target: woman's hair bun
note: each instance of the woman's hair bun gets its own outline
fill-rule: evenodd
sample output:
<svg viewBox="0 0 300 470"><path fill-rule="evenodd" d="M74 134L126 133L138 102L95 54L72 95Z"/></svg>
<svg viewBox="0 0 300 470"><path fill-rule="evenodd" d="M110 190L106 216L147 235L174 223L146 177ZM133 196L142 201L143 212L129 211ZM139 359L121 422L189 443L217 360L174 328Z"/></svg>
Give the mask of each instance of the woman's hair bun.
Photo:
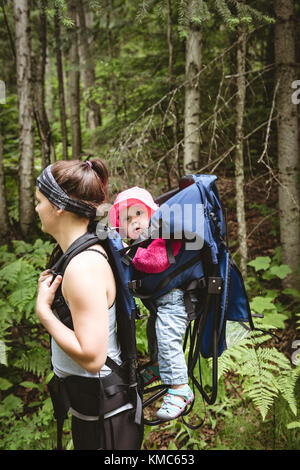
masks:
<svg viewBox="0 0 300 470"><path fill-rule="evenodd" d="M104 192L106 192L107 185L108 179L108 172L106 166L102 160L97 158L89 159L89 160L92 164L92 166L93 170L97 173L101 181Z"/></svg>
<svg viewBox="0 0 300 470"><path fill-rule="evenodd" d="M51 169L53 176L62 189L71 197L87 204L96 209L101 204L105 201L106 197L108 180L108 171L104 162L98 158L89 159L89 165L87 161L77 160L68 160L58 161L52 164Z"/></svg>

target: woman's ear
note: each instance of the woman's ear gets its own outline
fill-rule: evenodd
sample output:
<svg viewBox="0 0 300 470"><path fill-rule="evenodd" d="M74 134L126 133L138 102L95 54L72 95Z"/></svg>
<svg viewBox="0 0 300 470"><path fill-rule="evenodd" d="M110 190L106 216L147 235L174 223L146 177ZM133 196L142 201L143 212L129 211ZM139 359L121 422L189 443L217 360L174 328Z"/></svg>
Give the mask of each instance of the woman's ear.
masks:
<svg viewBox="0 0 300 470"><path fill-rule="evenodd" d="M63 209L56 207L55 207L57 215L61 216L60 215L65 211Z"/></svg>
<svg viewBox="0 0 300 470"><path fill-rule="evenodd" d="M51 205L54 211L57 215L61 215L64 210L56 206L55 204L51 203Z"/></svg>

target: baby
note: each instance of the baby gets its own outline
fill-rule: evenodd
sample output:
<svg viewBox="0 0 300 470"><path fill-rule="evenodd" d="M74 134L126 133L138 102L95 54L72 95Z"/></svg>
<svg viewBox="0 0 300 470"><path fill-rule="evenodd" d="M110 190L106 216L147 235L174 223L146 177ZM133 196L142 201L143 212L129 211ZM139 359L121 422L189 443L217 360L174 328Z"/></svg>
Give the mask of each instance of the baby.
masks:
<svg viewBox="0 0 300 470"><path fill-rule="evenodd" d="M183 338L188 322L188 317L185 307L183 290L179 289L174 289L155 300L158 315L154 318L150 316L147 328L147 332L150 356L153 367L147 369L154 374L152 380L156 380L158 373L154 371L158 363L161 382L169 386L168 393L164 398L161 408L157 412L157 417L162 420L174 419L180 415L189 403L194 400L194 395L188 384L188 374L182 344ZM135 241L140 235L142 231L148 228L151 216L158 208L151 195L147 190L138 187L134 187L119 193L109 214L111 225L118 229L122 237L126 237ZM166 241L160 238L152 241L147 248L139 247L133 260L133 265L135 269L144 273L157 273L162 272L170 266L166 249ZM174 256L178 255L181 245L181 240L170 240Z"/></svg>

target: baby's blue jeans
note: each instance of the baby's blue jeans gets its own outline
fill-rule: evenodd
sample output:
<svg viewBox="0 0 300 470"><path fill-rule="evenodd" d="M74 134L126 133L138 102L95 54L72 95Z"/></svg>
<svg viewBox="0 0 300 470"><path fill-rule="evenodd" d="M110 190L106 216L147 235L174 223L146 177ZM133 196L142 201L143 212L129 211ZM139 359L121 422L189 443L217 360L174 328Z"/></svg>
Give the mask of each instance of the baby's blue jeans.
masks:
<svg viewBox="0 0 300 470"><path fill-rule="evenodd" d="M188 314L187 316L184 300L184 294L182 290L178 289L174 289L156 300L157 312L156 317L150 316L147 327L148 342L151 361L156 362L158 359L161 380L164 384L173 385L184 384L188 383L187 367L183 350L183 339L188 323Z"/></svg>

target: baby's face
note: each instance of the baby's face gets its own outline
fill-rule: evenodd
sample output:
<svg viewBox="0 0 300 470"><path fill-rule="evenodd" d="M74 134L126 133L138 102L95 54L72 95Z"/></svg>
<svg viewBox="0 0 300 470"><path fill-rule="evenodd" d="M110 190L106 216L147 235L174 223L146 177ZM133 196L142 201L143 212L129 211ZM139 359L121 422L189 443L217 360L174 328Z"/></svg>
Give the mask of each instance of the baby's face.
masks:
<svg viewBox="0 0 300 470"><path fill-rule="evenodd" d="M149 226L149 217L147 208L143 203L133 205L128 208L121 210L119 216L120 229L125 232L128 238L135 240L139 237L141 232Z"/></svg>

